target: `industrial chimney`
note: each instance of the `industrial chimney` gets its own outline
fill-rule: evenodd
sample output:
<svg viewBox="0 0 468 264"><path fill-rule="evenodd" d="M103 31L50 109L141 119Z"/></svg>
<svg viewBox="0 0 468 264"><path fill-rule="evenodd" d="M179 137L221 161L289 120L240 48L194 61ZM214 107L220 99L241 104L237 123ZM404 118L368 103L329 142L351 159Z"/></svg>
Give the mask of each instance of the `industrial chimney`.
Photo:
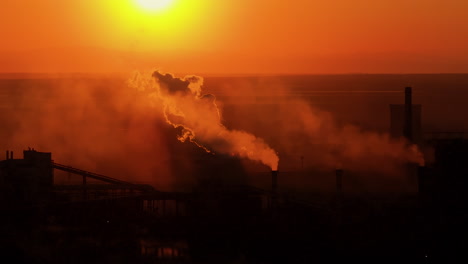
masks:
<svg viewBox="0 0 468 264"><path fill-rule="evenodd" d="M277 170L273 170L271 171L272 179L272 189L271 200L271 204L272 208L277 208L278 206L278 172Z"/></svg>
<svg viewBox="0 0 468 264"><path fill-rule="evenodd" d="M343 189L343 182L342 184L343 176L343 170L341 169L337 169L335 170L336 180L336 191L337 195L341 196Z"/></svg>
<svg viewBox="0 0 468 264"><path fill-rule="evenodd" d="M420 196L426 192L426 171L427 171L426 167L422 166L419 166L417 172L418 188L418 192Z"/></svg>
<svg viewBox="0 0 468 264"><path fill-rule="evenodd" d="M410 87L406 87L405 90L405 109L404 130L404 135L411 143L413 140L413 123L412 102L412 88Z"/></svg>
<svg viewBox="0 0 468 264"><path fill-rule="evenodd" d="M277 193L278 189L278 171L276 170L272 170L271 174L272 176L272 191L273 193Z"/></svg>

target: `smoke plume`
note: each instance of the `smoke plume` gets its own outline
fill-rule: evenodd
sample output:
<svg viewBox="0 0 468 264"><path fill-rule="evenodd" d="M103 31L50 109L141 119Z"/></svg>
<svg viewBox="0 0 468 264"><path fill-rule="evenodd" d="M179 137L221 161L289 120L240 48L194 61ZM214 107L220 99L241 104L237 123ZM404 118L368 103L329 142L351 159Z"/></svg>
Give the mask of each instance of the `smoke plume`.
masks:
<svg viewBox="0 0 468 264"><path fill-rule="evenodd" d="M160 189L171 189L175 182L175 169L183 167L182 162L176 162L169 144L172 138L160 111L151 111L147 97L129 88L123 79L99 77L62 76L58 78L44 79L0 80L3 93L9 95L0 101L3 108L0 114L0 119L2 123L0 148L15 151L15 158L22 158L21 150L32 147L39 151L51 152L55 162L121 179L138 183L150 183ZM73 180L81 178L74 176L62 175L57 171L56 180Z"/></svg>
<svg viewBox="0 0 468 264"><path fill-rule="evenodd" d="M330 167L334 166L357 170L367 170L382 171L386 170L388 166L394 166L398 164L413 163L423 165L424 159L422 154L416 145L408 143L404 138L394 139L386 133L379 133L371 131L366 131L355 125L339 125L334 121L332 117L307 105L297 102L295 108L297 111L297 122L308 135L309 142L324 154L321 160L324 164Z"/></svg>
<svg viewBox="0 0 468 264"><path fill-rule="evenodd" d="M329 99L321 93L315 98L305 97L300 94L296 95L298 90L290 87L291 83L284 83L281 78L259 77L237 81L232 78L225 82L221 81L210 87L223 92L223 101L225 108L225 118L228 122L227 126L248 130L267 139L280 154L281 158L280 164L281 170L295 171L301 168L301 159L304 159L305 166L311 169L329 171L339 167L349 171L374 173L392 176L401 175L405 164L412 163L424 164L424 158L417 146L408 142L403 138L393 138L387 133L376 132L362 127L337 120L331 112L319 109L313 101L324 102ZM335 105L348 106L352 105L348 100Z"/></svg>
<svg viewBox="0 0 468 264"><path fill-rule="evenodd" d="M180 141L193 142L206 151L246 158L259 162L249 162L245 158L239 162L247 172L259 172L265 169L260 162L276 170L278 166L278 152L281 159L279 166L282 171L297 171L301 168L300 157L304 157L304 170L333 171L338 165L348 171L355 171L360 177L366 173L379 180L386 175L393 179L403 175L402 169L407 162L422 163L423 159L418 149L403 139L393 139L388 134L372 132L355 125L344 125L339 118L339 111L325 111L315 103L327 101L327 96L305 97L280 78L209 78L205 80L196 76L178 78L158 71L146 74L135 74L129 83L136 89L130 89L125 81L128 76L117 78L70 76L48 79L0 80L2 91L0 119L2 123L0 147L5 150L14 150L16 159L21 157L20 151L28 147L33 147L40 151L51 151L56 162L125 180L152 184L159 189L185 188L197 181L197 168L200 175L205 175L197 158L204 153L193 144L179 144L173 133L176 129ZM288 180L294 187L303 186L307 180L310 187L323 178L317 176L298 179L289 176L282 178L283 183ZM204 167L215 168L214 161L222 159L222 154L204 163ZM345 109L352 104L347 100L336 104ZM260 177L249 177L249 181Z"/></svg>
<svg viewBox="0 0 468 264"><path fill-rule="evenodd" d="M164 116L167 123L178 129L182 129L178 138L182 142L188 141L192 142L210 153L222 153L249 159L260 162L268 166L273 170L277 170L279 159L275 151L265 143L263 139L257 137L247 132L239 130L231 130L225 127L221 121L221 113L216 103L216 97L211 94L202 94L203 78L196 76L187 76L183 78L179 78L175 77L171 74L164 74L156 70L151 76L151 80L146 76L137 73L130 83L136 88L146 93L155 100L162 104Z"/></svg>

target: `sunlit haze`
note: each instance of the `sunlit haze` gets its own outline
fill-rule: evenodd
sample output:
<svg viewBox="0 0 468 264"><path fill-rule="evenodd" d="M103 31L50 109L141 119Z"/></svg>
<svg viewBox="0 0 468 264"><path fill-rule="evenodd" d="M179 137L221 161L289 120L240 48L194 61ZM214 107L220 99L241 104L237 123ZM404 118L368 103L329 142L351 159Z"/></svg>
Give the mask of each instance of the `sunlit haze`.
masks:
<svg viewBox="0 0 468 264"><path fill-rule="evenodd" d="M170 6L173 1L174 0L136 0L137 4L143 9L150 11L160 11L164 10Z"/></svg>
<svg viewBox="0 0 468 264"><path fill-rule="evenodd" d="M292 2L279 0L104 0L98 1L90 0L19 0L15 1L3 1L0 11L0 72L126 72L136 69L160 68L169 72L210 74L275 73L402 73L468 72L468 21L465 16L468 9L468 2L459 0L410 1L394 0L373 1L369 0L350 1L346 0L322 1L297 0Z"/></svg>
<svg viewBox="0 0 468 264"><path fill-rule="evenodd" d="M466 263L468 227L468 0L0 0L0 151L0 211L0 254L6 263L133 263L376 263Z"/></svg>

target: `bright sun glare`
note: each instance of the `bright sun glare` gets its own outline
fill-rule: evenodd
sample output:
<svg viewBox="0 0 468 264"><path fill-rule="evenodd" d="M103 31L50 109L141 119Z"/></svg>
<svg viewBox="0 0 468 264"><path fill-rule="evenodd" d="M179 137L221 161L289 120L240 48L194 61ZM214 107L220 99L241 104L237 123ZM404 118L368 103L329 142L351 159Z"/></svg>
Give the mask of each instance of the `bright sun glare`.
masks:
<svg viewBox="0 0 468 264"><path fill-rule="evenodd" d="M149 11L160 11L165 9L168 8L173 1L174 0L136 0L138 5L142 8Z"/></svg>

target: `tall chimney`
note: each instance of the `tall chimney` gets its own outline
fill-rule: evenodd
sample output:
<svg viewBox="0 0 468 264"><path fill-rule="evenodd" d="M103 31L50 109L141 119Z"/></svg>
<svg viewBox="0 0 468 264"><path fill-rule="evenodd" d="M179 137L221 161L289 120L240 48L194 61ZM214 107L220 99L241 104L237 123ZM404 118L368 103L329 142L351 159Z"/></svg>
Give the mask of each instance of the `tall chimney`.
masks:
<svg viewBox="0 0 468 264"><path fill-rule="evenodd" d="M272 173L272 192L276 193L278 190L278 171L276 170L272 170L271 175Z"/></svg>
<svg viewBox="0 0 468 264"><path fill-rule="evenodd" d="M412 107L412 88L410 87L406 87L405 90L405 112L404 135L411 143L413 140L413 133L412 128L413 128Z"/></svg>
<svg viewBox="0 0 468 264"><path fill-rule="evenodd" d="M423 166L419 166L418 169L417 173L418 187L418 192L421 197L423 193L424 194L425 194L427 185L426 178L426 168Z"/></svg>
<svg viewBox="0 0 468 264"><path fill-rule="evenodd" d="M6 160L10 159L9 158L9 151L7 149L6 154Z"/></svg>
<svg viewBox="0 0 468 264"><path fill-rule="evenodd" d="M342 182L343 176L343 170L341 169L336 169L335 173L336 175L336 191L338 195L340 195L342 194L343 186Z"/></svg>
<svg viewBox="0 0 468 264"><path fill-rule="evenodd" d="M10 154L10 159L13 159L13 151L11 151Z"/></svg>
<svg viewBox="0 0 468 264"><path fill-rule="evenodd" d="M278 171L276 170L272 170L271 175L272 173L272 186L271 203L271 207L274 209L278 207Z"/></svg>

